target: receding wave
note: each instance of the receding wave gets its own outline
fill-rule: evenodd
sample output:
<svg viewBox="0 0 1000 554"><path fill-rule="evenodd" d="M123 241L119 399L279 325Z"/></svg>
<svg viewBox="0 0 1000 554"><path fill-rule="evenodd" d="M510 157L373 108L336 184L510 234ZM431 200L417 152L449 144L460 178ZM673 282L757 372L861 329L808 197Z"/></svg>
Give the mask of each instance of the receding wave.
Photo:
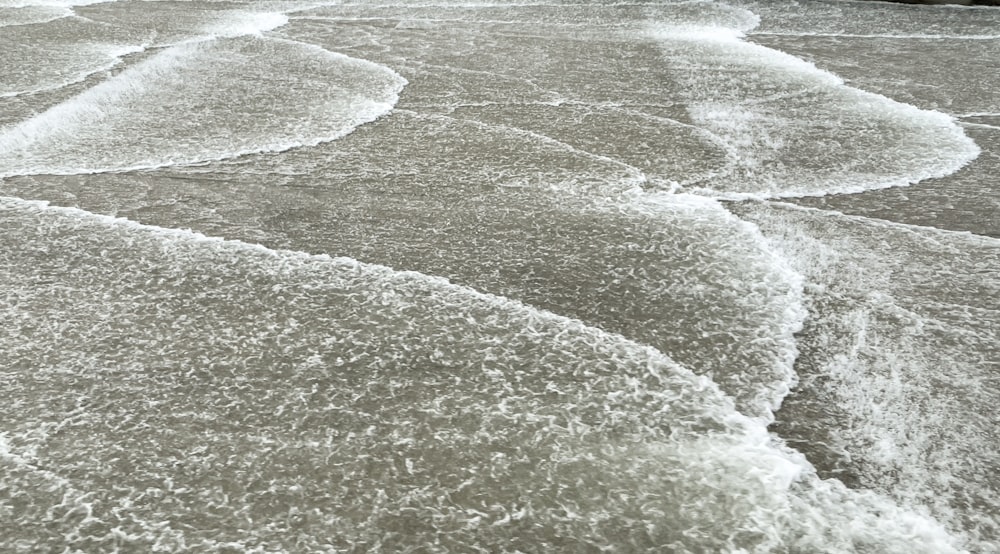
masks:
<svg viewBox="0 0 1000 554"><path fill-rule="evenodd" d="M691 118L704 129L714 134L729 149L728 174L691 190L712 196L734 199L809 196L853 192L905 185L953 173L978 155L980 150L951 117L897 102L886 97L849 87L841 79L793 56L741 40L741 31L722 27L682 28L660 25L649 34L662 45L665 62L677 68Z"/></svg>
<svg viewBox="0 0 1000 554"><path fill-rule="evenodd" d="M824 404L824 416L815 428L823 427L829 449L844 453L840 472L868 487L891 495L904 505L929 507L937 519L950 523L952 528L970 530L979 542L970 548L981 552L1000 535L996 520L968 506L999 506L1000 497L992 481L1000 466L992 425L969 425L989 413L995 386L995 361L1000 355L993 331L1000 321L1000 312L980 309L979 301L1000 296L1000 241L986 237L944 231L779 204L759 204L739 210L742 216L758 223L807 281L807 303L811 316L800 339L805 397L793 398L792 415L810 408L808 402ZM956 478L967 485L955 488Z"/></svg>
<svg viewBox="0 0 1000 554"><path fill-rule="evenodd" d="M995 436L989 421L996 310L968 299L997 296L995 242L766 203L724 204L719 200L819 195L901 185L953 172L980 152L951 118L859 90L808 62L742 40L762 20L749 10L695 0L669 4L453 3L256 4L258 9L301 10L301 16L233 10L230 3L202 2L197 11L169 2L79 2L72 17L31 24L41 13L0 11L4 41L36 63L15 64L0 139L0 183L5 195L52 199L140 219L146 224L13 198L0 198L0 352L4 352L0 476L19 509L0 549L403 551L434 545L442 550L780 551L955 552L996 538ZM767 424L809 456L826 447L845 457L819 471L767 429ZM106 73L103 81L82 93L34 94ZM774 409L798 410L811 392L816 396L791 432ZM64 36L37 52L15 37ZM966 97L956 110L992 114L991 106ZM337 252L411 271L303 252ZM187 228L276 246L271 248L179 230ZM806 379L789 398L798 367Z"/></svg>
<svg viewBox="0 0 1000 554"><path fill-rule="evenodd" d="M253 152L271 152L333 140L390 111L405 80L386 67L293 42L257 37L242 37L174 46L69 100L0 133L0 158L5 176L42 173L61 174L147 168L225 158Z"/></svg>
<svg viewBox="0 0 1000 554"><path fill-rule="evenodd" d="M0 269L15 293L2 298L0 308L11 332L3 336L8 368L33 367L7 376L1 455L9 491L36 499L16 516L19 532L1 538L8 547L27 534L47 544L201 549L225 544L248 548L263 541L284 549L355 548L402 549L440 542L456 549L555 546L576 548L729 550L821 550L862 547L883 552L951 552L956 546L936 523L897 508L882 498L818 479L801 457L773 443L762 424L739 415L709 379L692 374L658 352L572 320L426 276L333 258L281 251L8 198L0 201L7 238Z"/></svg>
<svg viewBox="0 0 1000 554"><path fill-rule="evenodd" d="M18 59L21 63L7 69L0 84L0 99L54 89L83 81L87 76L107 70L120 64L122 56L141 50L141 45L118 41L112 34L102 32L99 26L89 22L68 18L42 23L32 23L6 28L0 35L0 50L12 59ZM39 33L52 34L55 38L40 43L36 38Z"/></svg>

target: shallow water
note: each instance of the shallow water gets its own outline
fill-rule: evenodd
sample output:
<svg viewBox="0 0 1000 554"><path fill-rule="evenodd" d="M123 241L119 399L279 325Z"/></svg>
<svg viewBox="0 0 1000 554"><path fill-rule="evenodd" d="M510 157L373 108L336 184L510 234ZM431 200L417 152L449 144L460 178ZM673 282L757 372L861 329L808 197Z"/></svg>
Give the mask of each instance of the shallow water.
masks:
<svg viewBox="0 0 1000 554"><path fill-rule="evenodd" d="M42 6L1 1L0 177L0 355L5 398L0 436L0 543L6 551L350 551L993 552L1000 537L996 402L1000 357L1000 207L996 190L998 106L990 71L1000 14L992 10L839 2L791 5L742 2L612 3L47 2Z"/></svg>

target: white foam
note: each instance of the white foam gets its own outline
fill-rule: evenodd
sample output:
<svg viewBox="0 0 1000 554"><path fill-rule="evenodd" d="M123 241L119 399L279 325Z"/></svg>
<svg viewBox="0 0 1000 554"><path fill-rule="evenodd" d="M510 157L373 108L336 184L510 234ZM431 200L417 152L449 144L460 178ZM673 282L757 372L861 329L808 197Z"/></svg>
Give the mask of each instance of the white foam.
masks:
<svg viewBox="0 0 1000 554"><path fill-rule="evenodd" d="M68 75L64 72L56 72L61 79L55 82L45 83L35 87L22 90L4 92L0 92L0 98L11 98L19 96L29 95L61 89L83 82L90 76L111 70L122 63L123 57L144 51L147 46L90 45L86 48L80 47L79 50L88 50L97 52L93 57L100 57L108 60L104 65L95 65Z"/></svg>
<svg viewBox="0 0 1000 554"><path fill-rule="evenodd" d="M977 157L980 151L953 118L846 86L841 78L794 56L740 40L732 29L690 35L660 26L649 31L669 52L670 63L684 63L679 72L693 120L730 149L729 178L717 179L714 185L690 191L726 199L770 198L825 195L908 185L926 179L949 175ZM729 71L706 71L722 64Z"/></svg>
<svg viewBox="0 0 1000 554"><path fill-rule="evenodd" d="M654 40L678 40L711 43L730 43L740 41L745 35L741 30L717 26L687 25L658 25L649 30L649 36Z"/></svg>
<svg viewBox="0 0 1000 554"><path fill-rule="evenodd" d="M745 414L758 417L765 423L773 422L775 412L798 379L794 365L798 352L794 335L802 329L807 315L803 293L804 278L767 240L756 225L735 216L723 207L717 200L689 194L643 193L633 197L629 209L652 214L661 211L687 210L699 217L717 217L718 223L745 240L757 266L743 270L759 276L760 283L767 294L754 296L753 303L767 304L775 316L772 326L764 335L756 338L763 344L744 344L747 349L759 348L769 354L765 367L744 369L760 373L736 377L740 384L722 388L743 398L737 404ZM739 262L735 258L731 260L734 266Z"/></svg>
<svg viewBox="0 0 1000 554"><path fill-rule="evenodd" d="M460 491L498 499L513 490L531 510L534 529L569 529L584 540L619 541L617 532L604 536L603 525L632 525L619 519L620 511L642 506L642 526L653 546L760 551L852 549L858 545L881 552L957 552L955 540L929 519L900 509L877 495L847 490L838 483L821 481L801 456L775 443L763 423L740 415L709 379L693 375L652 348L505 298L450 284L447 280L343 259L267 248L40 203L0 198L6 220L28 233L10 255L16 265L4 268L26 273L28 283L35 268L16 261L37 246L65 270L55 290L78 291L73 318L52 322L38 312L21 314L19 305L0 304L10 322L28 314L39 325L76 325L89 309L105 310L109 293L136 313L168 291L172 301L194 306L209 299L255 303L254 322L279 309L298 321L299 339L291 335L280 342L282 356L293 361L319 342L344 352L371 344L387 362L413 348L444 368L483 367L491 377L487 384L452 381L425 401L423 377L406 385L418 393L403 404L388 396L365 408L392 422L392 435L382 436L364 422L352 439L335 448L318 442L308 447L300 427L254 428L252 436L297 443L296 457L311 451L345 471L393 471L393 455L382 461L367 454L392 447L408 472L427 472L448 480L454 460L441 458L438 449L461 448L464 457L512 436L519 450L463 461ZM218 386L194 389L198 399L183 396L135 413L141 419L179 410L177 403L192 401L203 408L243 398L247 417L253 417L263 399L250 380L231 388L233 378L267 368L227 368L238 360L251 360L268 347L241 334L243 311L206 314L203 323L174 322L169 312L130 326L143 346L138 358L127 358L136 380L157 376L141 370L152 347L161 364L197 371L201 363L171 346L194 326L204 327L213 344L237 346L236 357L212 360ZM441 485L413 490L392 480L378 481L381 492L366 488L359 497L341 498L336 490L322 508L330 518L347 518L343 531L357 538L376 529L368 518L373 509L381 523L404 518L413 500L462 524L451 539L467 545L493 545L478 525L505 526L519 516L516 507L496 507L442 494ZM146 268L145 273L115 273L115 281L91 283L86 290L73 283L78 272L94 275L88 266L122 261L131 268L133 258ZM159 464L153 451L135 461L165 480L188 478ZM284 377L281 396L309 395L311 379ZM200 449L225 448L236 432L196 435ZM247 454L264 466L283 463L282 449L258 448ZM471 433L445 420L460 408L470 421L483 421ZM302 416L301 409L269 409L269 422ZM92 343L60 339L57 348L71 354ZM420 544L437 536L441 529L421 530L408 538ZM413 438L424 432L451 439L436 446ZM75 365L88 356L70 356L60 371L92 371ZM177 289L172 283L177 278L218 283ZM388 379L374 360L366 372L374 382ZM49 379L49 367L36 367L32 379ZM438 372L416 366L409 369L436 380ZM84 482L89 479L85 464L74 472ZM100 406L94 406L90 417L104 421ZM175 395L170 389L144 389L158 395ZM332 391L347 402L352 389ZM689 197L691 210L708 201ZM130 311L112 316L127 325ZM135 432L155 433L156 427L135 427ZM203 299L192 304L183 299L193 293ZM31 289L44 302L45 287ZM130 487L130 476L122 476L120 486ZM115 351L131 357L133 346ZM234 511L246 501L232 497ZM229 470L226 464L216 465L215 474ZM587 414L599 408L599 421Z"/></svg>
<svg viewBox="0 0 1000 554"><path fill-rule="evenodd" d="M37 7L50 8L71 8L77 6L85 6L107 2L109 0L36 0L32 1L18 0L0 0L0 7L7 8L33 8Z"/></svg>
<svg viewBox="0 0 1000 554"><path fill-rule="evenodd" d="M917 40L957 40L990 41L1000 39L1000 35L991 35L971 34L967 35L955 34L880 34L843 33L801 32L756 31L751 35L768 36L784 36L830 38L847 38Z"/></svg>
<svg viewBox="0 0 1000 554"><path fill-rule="evenodd" d="M989 359L997 354L995 334L1000 283L1000 241L988 237L883 221L788 205L771 204L747 210L746 216L760 224L773 243L806 276L812 324L804 339L816 372L808 392L839 406L844 412L817 423L830 430L835 449L845 452L863 485L885 493L912 509L929 511L955 529L968 531L972 551L985 551L999 528L989 516L1000 506L1000 495L993 481L997 460L993 425L982 416L992 411L995 375Z"/></svg>
<svg viewBox="0 0 1000 554"><path fill-rule="evenodd" d="M35 6L16 8L11 8L0 6L0 27L7 27L48 23L60 19L74 15L71 9L61 7Z"/></svg>
<svg viewBox="0 0 1000 554"><path fill-rule="evenodd" d="M381 298L389 323L409 318L430 322L456 332L453 344L477 344L467 337L476 330L464 323L468 306L487 306L487 315L504 313L505 331L523 329L516 337L546 355L584 343L594 344L601 357L593 364L617 363L626 376L600 412L606 420L626 422L637 430L620 442L594 444L587 441L587 428L595 423L572 403L590 400L582 391L558 401L568 415L536 414L516 410L502 415L512 420L512 428L546 421L550 424L530 437L545 445L555 437L553 455L522 471L537 471L538 480L528 486L503 481L503 490L524 486L522 493L543 506L550 492L562 502L564 491L582 483L593 490L609 489L627 494L654 494L643 507L671 514L645 520L647 534L667 537L670 525L691 524L687 539L707 541L703 550L737 549L751 539L755 551L796 550L805 551L866 549L883 552L955 552L956 540L930 519L903 510L878 495L846 490L840 483L820 481L801 456L777 444L767 432L764 422L741 415L710 380L692 375L655 350L585 325L579 321L535 309L506 298L481 293L432 276L359 263L354 260L269 249L261 246L209 237L189 231L159 228L71 209L12 199L0 199L0 210L8 211L13 220L29 214L28 229L38 223L40 243L55 247L58 240L83 241L96 237L111 250L148 261L151 267L163 272L192 273L186 264L196 263L199 272L225 271L227 265L256 276L292 275L292 286L303 285L316 293L346 285L363 297ZM0 160L18 159L24 172L94 171L205 159L194 156L174 159L150 158L128 152L104 165L69 166L64 160L87 151L88 141L78 141L74 135L96 123L99 135L106 132L100 125L121 115L121 121L135 121L133 99L155 96L159 91L148 82L172 78L175 69L190 62L187 49L170 49L91 95L86 94L0 136ZM433 503L442 490L410 490L404 498L393 496L396 483L390 480L375 484L385 487L378 501L364 506L367 519L352 527L349 513L332 515L346 519L344 534L381 533L377 518L392 520L393 501L407 510L418 504L445 520L458 523L452 534L469 533L485 521L503 530L504 520L490 521L492 506L458 504L465 512L448 511L452 506ZM789 367L795 351L791 337L803 317L796 293L801 286L791 286L785 325L777 333L781 378L767 384L759 395L760 402L773 410L794 378ZM595 504L536 510L535 521L551 524L553 516L578 539L610 520L601 520L612 500L601 494ZM719 211L716 201L692 196L638 195L634 200L636 209L660 210L669 201L685 209ZM448 343L448 336L392 335L388 341L419 349L439 341ZM225 342L230 339L222 333L202 338L227 344L244 360L262 352L249 342ZM473 466L472 486L497 494L501 493L481 483L501 464ZM256 34L281 18L222 28L221 33ZM793 284L802 281L780 257L774 256L775 277ZM399 76L390 102L382 102L358 119L374 118L390 109L403 83ZM434 302L409 307L398 298L413 291L433 297ZM332 312L328 319L320 319L310 332L329 333L340 315ZM570 384L593 384L591 369L582 363ZM60 253L75 261L88 262L85 250L62 247ZM426 457L401 460L401 466L411 473L430 461ZM335 459L347 468L359 467L359 458L368 455L359 449L354 456ZM573 152L573 147L537 133L528 137ZM623 194L639 193L632 184L642 183L643 176L620 164L633 179ZM481 405L457 405L496 415L495 398ZM75 229L61 238L45 234L47 227ZM111 286L94 292L128 293L129 289L115 289L115 283L97 283L95 287ZM711 39L716 43L738 43L739 32ZM281 533L281 522L265 520L257 526ZM479 363L481 351L475 349L458 363ZM560 365L540 362L535 372L564 370ZM759 239L758 229L733 219L732 223ZM217 155L228 156L272 146L225 150ZM147 294L162 292L155 283L133 288ZM313 136L295 137L295 145L323 139ZM366 332L378 334L384 321L375 320ZM560 486L546 491L545 471ZM698 426L706 420L721 424L709 432ZM301 383L291 382L287 389L307 394ZM71 145L68 150L47 150L54 142ZM452 389L465 390L454 384L439 391L448 399ZM560 332L534 331L535 325L553 327ZM298 315L295 301L280 305ZM144 306L150 297L135 297L135 306ZM14 271L31 272L31 266L16 264ZM204 436L198 439L210 445L220 437ZM697 29L684 40L700 41ZM120 278L128 282L140 277L122 273ZM403 434L413 431L404 424L395 428ZM149 362L145 357L128 361L140 365ZM613 162L617 160L589 155L590 159ZM311 295L301 295L297 297L306 306ZM453 459L439 469L455 469ZM311 51L325 57L332 54L315 48ZM802 68L796 61L785 59L796 70ZM536 443L524 441L516 445L527 448ZM205 288L199 292L210 295L219 292ZM435 351L427 350L428 359L434 362ZM270 431L254 429L254 435L265 435ZM350 279L361 274L361 286ZM198 368L198 362L177 367ZM55 279L67 278L68 273L57 273ZM111 157L122 155L117 149L111 149ZM59 349L74 347L60 342ZM232 363L227 358L212 363ZM377 466L388 473L394 468ZM276 440L295 439L278 435ZM169 294L187 294L173 289ZM214 546L227 543L223 537ZM407 452L402 445L395 452ZM146 331L137 325L137 334ZM213 48L203 44L193 48ZM691 422L683 419L693 413Z"/></svg>
<svg viewBox="0 0 1000 554"><path fill-rule="evenodd" d="M230 38L248 35L260 35L286 25L289 21L288 16L283 13L272 12L268 13L240 12L233 14L227 14L223 20L215 22L204 27L201 32L208 34L211 38Z"/></svg>
<svg viewBox="0 0 1000 554"><path fill-rule="evenodd" d="M390 111L406 81L386 67L293 42L249 37L183 45L170 48L75 97L0 133L0 155L4 168L3 176L44 173L67 174L149 168L227 158L258 152L274 152L334 140ZM290 74L297 65L312 72L299 75L296 85L266 80L274 72ZM262 106L282 101L286 110L254 113L255 91ZM200 119L199 124L175 114L190 112L192 105L221 98L187 117ZM221 133L225 125L234 125L234 129Z"/></svg>

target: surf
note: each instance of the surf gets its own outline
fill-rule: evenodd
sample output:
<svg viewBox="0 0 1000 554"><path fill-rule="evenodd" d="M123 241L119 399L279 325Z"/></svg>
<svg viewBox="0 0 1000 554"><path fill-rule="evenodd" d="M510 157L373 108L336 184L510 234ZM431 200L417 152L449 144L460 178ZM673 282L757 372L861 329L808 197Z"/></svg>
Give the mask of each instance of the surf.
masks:
<svg viewBox="0 0 1000 554"><path fill-rule="evenodd" d="M39 115L2 130L0 137L0 162L3 166L2 177L33 174L69 174L146 169L229 158L251 153L274 152L331 141L391 111L406 81L393 71L379 65L292 42L253 37L241 37L173 46ZM265 118L255 112L254 98L280 103L283 109ZM290 87L286 80L271 80L274 71L291 72L301 70L297 87ZM235 118L239 123L224 136L217 133L222 118ZM268 88L268 96L244 93L249 89ZM187 111L188 117L170 118L168 114ZM95 156L95 149L110 153Z"/></svg>
<svg viewBox="0 0 1000 554"><path fill-rule="evenodd" d="M757 550L865 544L883 551L955 552L955 544L939 526L869 493L849 491L838 483L819 480L801 456L775 442L762 423L739 414L711 380L691 373L654 349L515 301L453 285L442 279L342 259L272 249L5 197L0 203L7 227L19 239L2 260L8 286L21 281L19 303L2 303L5 319L21 334L12 367L59 335L61 363L14 375L8 389L17 392L29 377L46 391L46 402L29 410L20 394L6 409L5 459L39 455L56 468L79 456L79 443L56 438L53 424L60 422L60 437L86 437L90 453L124 457L138 469L130 475L159 474L163 458L120 448L121 432L133 443L176 444L195 465L212 463L212 452L256 444L231 464L311 496L323 489L337 501L308 517L310 542L333 536L336 543L375 546L373 532L400 525L417 525L384 545L421 543L447 532L456 545L500 545L523 540L637 548L663 546L680 540L709 549L736 547ZM77 461L71 487L89 492L93 518L103 522L115 512L132 520L117 536L137 547L171 539L174 528L139 525L166 517L154 499L169 494L186 509L204 511L212 501L227 507L210 521L214 541L249 545L239 514L266 491L216 473L207 483L173 473L168 483L149 487L120 474L112 490L95 459ZM44 312L53 294L75 296L75 303L62 319L41 319L61 328L57 335L24 326ZM84 384L98 378L109 385L92 391L82 416L66 420L58 406L80 397L63 380ZM120 411L136 386L145 392L145 409L108 428L99 424ZM112 352L100 347L126 325L132 337ZM268 473L268 468L301 466L310 479ZM106 544L117 535L85 526L91 544ZM36 489L28 474L17 473L11 485L25 494ZM378 482L349 477L373 470L395 476ZM256 513L257 526L288 517L288 513ZM180 317L171 306L201 306L198 317ZM180 532L188 548L208 545L197 534ZM39 281L53 263L64 269L56 281ZM657 518L634 520L619 515L639 508ZM412 507L441 517L412 520ZM211 500L219 486L230 490L225 499ZM49 525L43 533L66 531L62 525ZM96 286L96 275L118 275ZM271 535L288 546L292 535ZM124 310L108 310L107 297ZM191 432L208 448L193 446ZM91 311L104 323L89 324ZM246 361L272 360L263 367Z"/></svg>
<svg viewBox="0 0 1000 554"><path fill-rule="evenodd" d="M448 540L456 550L554 544L580 548L626 549L959 551L970 542L953 531L964 524L931 500L937 524L925 512L936 483L864 491L819 478L813 466L766 428L795 382L796 335L822 314L813 301L824 276L782 238L810 225L783 227L768 217L718 202L899 185L958 168L979 152L949 118L862 93L809 63L742 40L760 21L751 12L697 2L650 9L673 23L663 26L616 25L607 43L652 45L674 65L650 71L689 95L662 101L634 75L618 79L626 99L602 89L559 91L561 72L530 80L494 71L488 51L460 50L442 65L412 63L377 40L393 27L316 31L338 7L319 8L308 22L275 15L169 31L169 46L84 93L0 134L0 162L10 170L2 187L35 195L53 185L65 195L98 179L112 201L132 198L124 190L149 175L121 173L142 167L171 185L198 172L224 174L228 186L203 185L200 194L226 195L227 207L261 218L226 233L297 245L287 250L165 227L210 226L182 210L141 216L163 227L10 198L0 201L8 241L3 277L27 301L2 304L17 333L12 391L20 393L1 447L16 470L16 486L30 494L44 488L23 462L36 454L57 467L74 467L74 489L99 499L83 520L124 516L119 529L86 529L92 544L253 547L265 535L287 548L391 549ZM422 188L409 199L443 224L412 242L439 247L513 240L501 265L471 259L434 266L446 255L424 256L420 272L303 252L371 247L371 236L333 236L327 227L282 229L294 207L331 199L378 206L378 231L419 229L415 210L398 209L391 196ZM426 197L459 198L481 184L550 192L527 199L559 206L516 216L478 206L468 238L448 214L469 206L421 203ZM864 148L833 148L826 174L787 154L809 136L809 124L836 125L840 115L852 123L847 135L880 131ZM579 209L552 237L568 236L589 219L628 226L627 233L577 237L575 249L518 240L502 221L515 221L544 239L540 219ZM494 6L463 6L461 16L503 27L496 35L526 37L535 13L566 19L572 7L541 5L499 20ZM591 269L574 264L596 250L611 267L591 284L599 309L546 294ZM496 294L432 276L442 267L467 280L506 272L521 256L542 259L530 288L484 278ZM443 66L463 75L533 86L534 96L482 100L473 84L438 78ZM685 154L723 160L720 168L655 160L655 152L683 138ZM119 460L158 481L108 484L105 459ZM422 27L451 20L400 21L398 48L422 44ZM65 526L33 527L55 544L83 536L73 516ZM158 507L161 498L173 498L196 531L178 531ZM24 525L67 508L42 493ZM309 170L325 177L299 197L286 185ZM813 113L802 107L824 101L861 106L858 112ZM31 403L31 378L41 374L51 396L44 407ZM244 112L234 125L223 116L239 101L270 117L263 122ZM161 463L184 461L194 473L164 476ZM722 79L704 70L719 62L741 78ZM887 448L860 451L875 464L895 454ZM441 36L465 47L476 28ZM368 249L390 258L406 248L392 243ZM623 306L634 310L627 325L612 330ZM83 419L61 420L67 406L82 406ZM603 57L603 76L629 66ZM63 181L52 174L118 173ZM304 95L289 88L287 74L308 84ZM113 19L114 9L98 6L90 16ZM573 53L592 45L562 36ZM853 344L863 352L872 335L858 333ZM421 89L449 100L421 103ZM247 90L278 100L270 110ZM147 399L139 414L121 399ZM871 399L856 402L859 414L871 414ZM896 408L906 402L901 388L890 395ZM283 197L274 213L261 198ZM73 394L85 389L106 403ZM171 117L194 112L202 121ZM128 419L119 429L98 425ZM25 370L45 359L38 375ZM857 400L858 390L836 391Z"/></svg>
<svg viewBox="0 0 1000 554"><path fill-rule="evenodd" d="M980 155L980 150L951 116L897 102L886 97L847 86L842 79L796 57L742 40L749 28L691 28L665 25L650 27L649 36L663 47L666 63L677 65L692 119L729 148L728 175L713 180L712 186L695 186L690 191L728 200L815 196L852 193L906 185L954 173ZM734 73L696 71L700 67L732 65Z"/></svg>

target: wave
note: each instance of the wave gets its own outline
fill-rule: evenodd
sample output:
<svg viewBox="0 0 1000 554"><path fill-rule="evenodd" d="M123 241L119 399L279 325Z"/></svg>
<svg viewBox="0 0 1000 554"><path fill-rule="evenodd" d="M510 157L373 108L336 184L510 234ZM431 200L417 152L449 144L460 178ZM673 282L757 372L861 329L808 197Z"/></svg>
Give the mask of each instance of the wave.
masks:
<svg viewBox="0 0 1000 554"><path fill-rule="evenodd" d="M1000 534L996 521L987 516L1000 508L1000 494L992 480L1000 464L993 447L997 438L988 417L996 392L995 375L997 311L981 307L982 300L1000 298L1000 241L989 237L888 222L834 212L770 203L739 206L736 212L759 225L775 246L805 278L810 317L799 341L804 387L791 404L801 410L812 404L841 407L799 424L824 429L828 448L840 452L839 471L866 487L886 493L907 507L927 506L938 520L970 532L973 551L987 551ZM798 432L814 440L821 432L804 427Z"/></svg>
<svg viewBox="0 0 1000 554"><path fill-rule="evenodd" d="M518 302L456 286L442 279L336 258L283 251L4 197L0 202L10 242L0 269L17 292L0 303L10 328L8 402L3 405L5 462L13 457L46 467L88 498L84 513L46 494L17 516L20 531L1 540L18 541L22 531L51 544L127 544L141 549L160 541L195 549L205 546L200 537L246 546L261 539L290 548L333 546L397 548L446 540L457 548L491 548L514 544L618 548L791 549L871 548L886 552L952 552L957 544L938 525L869 493L850 491L837 482L820 481L800 456L774 443L762 423L742 416L710 380L692 374L654 349ZM31 471L8 472L8 486L18 494L31 494L42 486ZM107 471L107 459L130 466L129 472Z"/></svg>
<svg viewBox="0 0 1000 554"><path fill-rule="evenodd" d="M1000 18L994 9L986 6L928 5L916 7L898 3L884 2L869 4L861 2L824 2L792 7L759 0L738 0L741 5L761 15L763 23L755 32L802 34L809 36L813 34L850 35L912 35L919 36L933 34L952 36L958 41L966 37L995 36Z"/></svg>
<svg viewBox="0 0 1000 554"><path fill-rule="evenodd" d="M32 85L31 88L0 92L0 99L31 95L63 89L83 82L93 75L109 71L122 64L125 56L145 51L146 46L128 47L122 47L93 45L90 52L82 52L81 61L93 62L95 56L99 59L103 58L107 60L103 65L93 65L80 70L75 74L67 76L65 66L58 68L63 73L58 76L60 80L42 84L35 74L30 76L29 81ZM77 48L77 54L81 53L82 48ZM52 68L45 68L48 72Z"/></svg>
<svg viewBox="0 0 1000 554"><path fill-rule="evenodd" d="M234 13L226 13L224 19L207 24L200 28L200 32L206 34L211 38L233 38L248 35L260 35L286 25L289 20L288 16L282 13L272 12L238 12Z"/></svg>
<svg viewBox="0 0 1000 554"><path fill-rule="evenodd" d="M0 47L9 57L10 65L5 67L5 78L0 85L0 99L8 98L58 89L83 81L92 75L109 70L120 64L123 57L142 50L142 46L122 40L92 23L72 18L55 18L45 23L33 23L5 28L0 38ZM39 42L37 36L41 33L54 38Z"/></svg>
<svg viewBox="0 0 1000 554"><path fill-rule="evenodd" d="M710 375L717 386L732 397L741 413L769 422L798 379L793 366L798 353L794 335L800 331L807 316L804 306L802 277L770 244L755 225L737 217L715 200L681 193L636 194L618 209L657 218L666 226L685 230L683 240L694 242L704 233L710 233L715 239L706 239L699 249L715 251L715 257L729 265L723 276L699 275L691 281L699 282L698 293L674 292L672 301L660 300L663 304L684 303L687 294L698 295L698 303L714 306L715 314L699 313L699 318L710 329L719 323L715 319L728 310L741 313L743 317L721 319L733 344L713 338L703 332L701 339L713 343L720 359L710 354L700 354L708 364L696 363L700 373ZM708 292L704 285L717 279L726 281L727 294L716 291ZM660 251L667 263L684 266L692 263L679 256ZM693 266L702 271L718 262L706 256ZM675 327L670 330L685 342L694 343L697 339ZM651 300L664 295L649 295ZM663 279L678 279L671 275Z"/></svg>
<svg viewBox="0 0 1000 554"><path fill-rule="evenodd" d="M52 22L59 19L71 16L74 13L70 9L57 6L36 6L14 7L0 6L0 28L5 28L18 26Z"/></svg>
<svg viewBox="0 0 1000 554"><path fill-rule="evenodd" d="M703 26L708 22L718 27L752 28L759 20L753 12L709 0L658 3L605 2L593 3L491 3L435 3L409 2L385 4L375 3L342 3L296 9L288 12L295 21L327 21L332 23L367 22L395 22L399 29L416 29L430 25L455 24L484 26L495 33L510 32L510 38L531 36L544 39L559 37L577 41L620 39L614 33L629 34L640 30L647 20L663 21L675 26ZM400 8L405 8L405 16L401 15Z"/></svg>
<svg viewBox="0 0 1000 554"><path fill-rule="evenodd" d="M171 47L75 97L17 125L4 129L0 137L0 160L4 167L3 177L31 174L67 174L115 171L193 163L259 152L274 152L334 140L390 111L406 81L386 67L289 41L256 37L244 37Z"/></svg>
<svg viewBox="0 0 1000 554"><path fill-rule="evenodd" d="M272 540L286 548L390 549L444 541L456 549L505 547L744 549L748 551L862 549L890 552L955 552L960 542L927 518L897 506L885 496L848 490L839 482L818 480L811 466L768 434L764 425L793 382L794 339L803 321L800 274L764 240L758 228L732 217L713 200L682 194L638 194L630 187L615 198L616 208L657 215L690 209L693 220L722 214L722 227L759 248L766 282L758 291L780 315L761 335L772 372L747 386L745 368L708 380L654 349L567 318L418 273L218 239L14 199L0 200L11 242L1 274L28 300L0 304L18 331L11 340L14 405L1 408L14 430L0 440L0 458L17 466L13 487L29 494L43 488L29 460L35 456L68 475L75 506L48 496L20 517L25 529L59 541L194 549ZM405 80L388 67L269 37L218 38L274 28L287 20L263 17L244 26L204 28L214 40L173 46L97 87L0 135L0 161L12 174L108 171L191 163L332 140L392 110ZM697 103L690 116L713 133L708 141L727 146L734 191L689 189L721 198L804 193L787 185L804 173L773 166L765 147L785 148L767 129L769 103L845 87L836 78L773 51L739 50L766 69L804 79L806 87L765 87L744 112L723 103ZM920 118L921 140L950 139L943 151L922 143L919 157L939 153L925 171L943 171L971 149L942 122L905 109L885 118L897 124L900 114ZM642 169L542 133L483 123L481 127L611 166L642 182ZM731 48L740 33L673 28L666 42ZM852 166L861 182L883 170ZM880 114L886 98L858 97ZM51 514L63 515L64 525L39 526ZM232 107L251 104L232 124ZM688 58L698 74L707 57ZM182 473L162 469L170 464L188 464ZM168 116L194 112L202 122ZM325 98L330 81L344 88ZM107 470L108 459L130 470ZM72 404L80 417L64 418ZM47 403L36 405L41 386Z"/></svg>
<svg viewBox="0 0 1000 554"><path fill-rule="evenodd" d="M145 28L126 18L101 20L75 16L69 6L45 6L12 9L19 13L27 10L41 15L37 20L29 18L16 24L20 28L8 30L0 40L0 46L22 61L7 74L5 85L0 88L0 99L52 91L80 83L94 75L111 70L122 63L125 56L150 50L219 39L262 34L280 27L289 21L285 14L268 12L222 11L201 15L198 19L183 26L185 31ZM40 33L61 37L39 44L33 38ZM4 15L0 10L0 26L4 26ZM135 37L142 37L144 42L135 42Z"/></svg>
<svg viewBox="0 0 1000 554"><path fill-rule="evenodd" d="M741 30L722 28L692 29L664 26L651 28L650 36L663 48L666 62L677 69L692 120L729 146L728 176L715 179L711 187L693 188L689 191L725 199L758 199L850 193L911 184L922 180L949 175L977 157L979 149L952 117L894 101L886 97L848 87L840 78L798 58L741 40Z"/></svg>
<svg viewBox="0 0 1000 554"><path fill-rule="evenodd" d="M0 8L7 9L71 9L78 6L86 6L105 2L108 0L33 0L0 0Z"/></svg>
<svg viewBox="0 0 1000 554"><path fill-rule="evenodd" d="M702 375L711 375L745 414L766 419L793 381L794 329L801 324L794 275L786 273L754 230L731 216L717 201L684 194L661 194L643 191L620 164L539 134L503 125L395 109L391 122L368 127L324 148L171 171L154 185L177 195L202 199L185 205L211 205L218 209L164 208L157 217L141 207L148 202L146 177L123 176L67 180L23 179L6 187L13 194L60 200L66 192L78 195L82 204L99 211L112 210L168 225L192 225L206 232L309 251L350 253L357 257L432 274L447 275L464 284L511 296L655 347ZM485 183L473 212L470 204L453 205L437 201L465 191L466 183ZM378 229L358 232L358 214L378 213ZM94 186L117 199L116 207L92 203ZM313 184L305 175L338 175L331 183ZM373 185L369 171L394 178ZM287 209L298 214L293 228L284 223ZM241 221L249 209L255 214L252 230ZM439 218L427 218L419 214L446 212ZM331 206L321 217L314 206ZM217 182L199 180L208 173Z"/></svg>

